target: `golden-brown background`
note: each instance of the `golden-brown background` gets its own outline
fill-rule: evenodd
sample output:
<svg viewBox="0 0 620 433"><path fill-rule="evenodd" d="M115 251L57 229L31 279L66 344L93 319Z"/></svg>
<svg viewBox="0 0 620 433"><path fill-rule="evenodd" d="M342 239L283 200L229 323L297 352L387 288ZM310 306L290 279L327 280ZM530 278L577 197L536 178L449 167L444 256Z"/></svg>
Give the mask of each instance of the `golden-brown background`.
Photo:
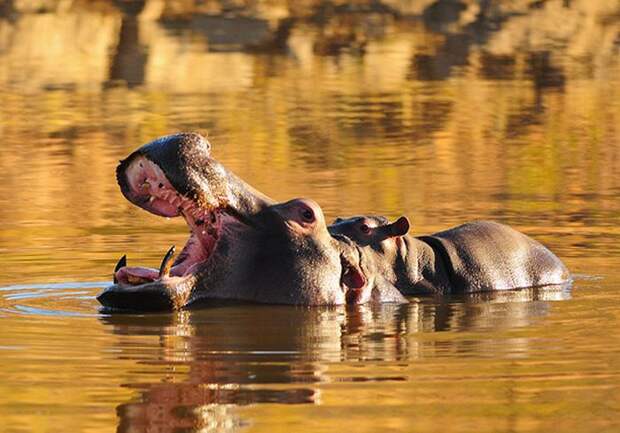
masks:
<svg viewBox="0 0 620 433"><path fill-rule="evenodd" d="M198 1L0 0L0 286L0 409L4 431L199 431L378 431L617 431L620 412L619 258L620 218L620 2L599 0L519 0ZM168 316L112 318L98 316L94 295L107 283L115 260L126 252L131 263L155 266L171 243L184 243L185 223L157 218L132 207L121 196L113 179L116 162L145 141L180 130L197 130L209 135L216 157L254 186L279 200L305 195L319 201L328 217L364 213L410 216L414 233L427 233L479 217L507 222L551 246L578 277L572 293L524 293L493 299L420 299L405 308L309 310L263 307L238 307Z"/></svg>

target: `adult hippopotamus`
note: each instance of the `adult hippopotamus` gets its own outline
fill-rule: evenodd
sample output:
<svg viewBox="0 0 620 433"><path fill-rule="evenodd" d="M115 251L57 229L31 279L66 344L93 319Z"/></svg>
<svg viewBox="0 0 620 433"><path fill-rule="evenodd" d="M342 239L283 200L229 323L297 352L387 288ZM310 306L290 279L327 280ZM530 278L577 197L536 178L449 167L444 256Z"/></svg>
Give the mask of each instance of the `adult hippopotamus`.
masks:
<svg viewBox="0 0 620 433"><path fill-rule="evenodd" d="M205 300L230 300L285 304L314 305L377 302L407 302L395 287L373 271L373 266L366 266L361 247L346 237L329 235L320 205L311 200L297 199L279 204L252 188L212 158L208 141L198 134L184 133L160 138L141 147L120 163L117 169L117 180L124 195L130 202L154 214L166 217L183 216L190 229L189 239L177 258L173 261L174 247L165 255L159 270L139 267L129 267L124 255L114 270L114 284L103 291L97 298L107 309L124 310L164 310L177 309Z"/></svg>
<svg viewBox="0 0 620 433"><path fill-rule="evenodd" d="M572 280L566 267L558 257L537 241L505 225L489 221L470 222L432 235L416 237L408 235L410 225L407 217L401 217L391 224L384 216L357 216L344 219L338 218L328 227L330 234L347 237L362 247L366 260L372 262L374 271L382 274L385 280L397 287L405 295L436 293L467 293L516 289L566 284Z"/></svg>

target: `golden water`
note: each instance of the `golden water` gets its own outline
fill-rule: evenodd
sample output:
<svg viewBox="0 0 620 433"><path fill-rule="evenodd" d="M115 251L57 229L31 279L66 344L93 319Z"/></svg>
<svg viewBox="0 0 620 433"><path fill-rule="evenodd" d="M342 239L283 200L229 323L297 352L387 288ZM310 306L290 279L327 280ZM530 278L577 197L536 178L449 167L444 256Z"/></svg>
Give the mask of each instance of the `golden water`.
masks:
<svg viewBox="0 0 620 433"><path fill-rule="evenodd" d="M251 52L235 46L217 50L195 29L174 30L154 19L123 16L111 7L20 14L17 19L0 20L0 432L156 432L225 431L608 432L620 432L620 64L618 60L618 11L608 2L583 2L555 11L551 5L530 11L480 38L462 36L458 28L438 29L423 20L378 19L373 15L363 51L351 46L336 53L324 52L326 25L296 20L283 50ZM182 130L208 132L215 156L249 183L278 200L306 195L321 203L328 218L361 213L410 216L414 234L424 234L478 218L505 222L544 242L565 261L577 279L571 291L506 293L484 298L412 298L410 305L327 309L260 306L235 306L173 314L107 316L99 314L95 295L109 282L115 261L126 252L131 264L156 266L169 246L185 242L186 226L182 221L160 219L135 208L123 199L114 181L114 167L130 151L153 137Z"/></svg>

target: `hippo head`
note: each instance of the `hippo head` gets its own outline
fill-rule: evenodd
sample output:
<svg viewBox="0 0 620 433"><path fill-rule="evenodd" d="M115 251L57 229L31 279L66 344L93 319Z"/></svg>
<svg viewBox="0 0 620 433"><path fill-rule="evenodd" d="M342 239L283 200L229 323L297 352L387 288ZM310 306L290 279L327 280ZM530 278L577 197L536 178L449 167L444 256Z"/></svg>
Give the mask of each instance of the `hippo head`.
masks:
<svg viewBox="0 0 620 433"><path fill-rule="evenodd" d="M258 285L265 291L257 297L261 300L273 300L276 293L279 302L302 304L306 305L325 304L363 303L368 300L369 291L368 278L362 273L359 254L355 245L344 239L333 238L328 232L322 210L316 202L308 199L295 199L290 201L265 208L255 219L261 226L262 232L259 255L259 262L265 264L271 277L267 285Z"/></svg>
<svg viewBox="0 0 620 433"><path fill-rule="evenodd" d="M409 231L410 225L408 219L402 216L392 223L384 216L355 216L348 218L338 218L327 228L333 236L341 236L349 239L358 245L363 256L365 265L364 272L369 275L378 275L394 284L398 284L397 270L402 270L402 257L406 256L406 248L402 237Z"/></svg>
<svg viewBox="0 0 620 433"><path fill-rule="evenodd" d="M351 239L361 246L368 246L382 253L387 253L397 244L400 237L408 233L410 226L409 220L403 215L391 224L385 216L355 216L348 218L336 218L333 223L329 227L329 232L333 235L342 235Z"/></svg>
<svg viewBox="0 0 620 433"><path fill-rule="evenodd" d="M165 255L159 270L140 267L128 267L124 255L114 271L114 284L99 295L98 300L109 310L166 310L179 308L208 299L248 301L270 303L312 305L360 303L381 297L373 295L374 279L365 273L358 246L345 237L329 235L322 211L318 204L308 199L297 199L278 204L248 185L211 157L209 143L199 134L183 133L160 138L141 147L120 163L117 169L117 179L123 194L131 202L154 214L166 217L184 217L190 231L189 239L177 257L173 260L173 248Z"/></svg>

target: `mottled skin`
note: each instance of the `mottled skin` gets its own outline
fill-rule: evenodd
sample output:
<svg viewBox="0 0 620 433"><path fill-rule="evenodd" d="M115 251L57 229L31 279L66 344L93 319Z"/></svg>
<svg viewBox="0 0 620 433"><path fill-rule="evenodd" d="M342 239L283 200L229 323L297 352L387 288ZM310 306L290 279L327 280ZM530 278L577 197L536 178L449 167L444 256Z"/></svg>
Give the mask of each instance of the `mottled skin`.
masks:
<svg viewBox="0 0 620 433"><path fill-rule="evenodd" d="M328 228L333 235L346 236L362 247L366 256L374 263L375 268L384 275L386 280L395 286L405 295L432 293L467 293L506 290L564 284L571 282L570 274L560 259L540 243L509 227L495 222L485 221L470 222L451 229L428 236L414 237L406 234L409 229L409 221L403 216L392 224L383 216L358 216L345 219L339 218Z"/></svg>
<svg viewBox="0 0 620 433"><path fill-rule="evenodd" d="M171 310L210 300L231 300L281 304L314 305L360 304L368 302L407 302L393 285L373 273L373 268L368 266L361 248L346 237L332 236L328 232L322 211L318 204L309 199L297 199L278 204L242 181L211 157L209 143L198 134L179 134L161 138L145 145L121 162L117 170L117 179L125 197L133 203L155 214L168 217L184 216L191 230L190 239L172 267L172 272L141 268L127 267L123 259L114 275L115 283L99 295L98 299L106 308L114 310Z"/></svg>

